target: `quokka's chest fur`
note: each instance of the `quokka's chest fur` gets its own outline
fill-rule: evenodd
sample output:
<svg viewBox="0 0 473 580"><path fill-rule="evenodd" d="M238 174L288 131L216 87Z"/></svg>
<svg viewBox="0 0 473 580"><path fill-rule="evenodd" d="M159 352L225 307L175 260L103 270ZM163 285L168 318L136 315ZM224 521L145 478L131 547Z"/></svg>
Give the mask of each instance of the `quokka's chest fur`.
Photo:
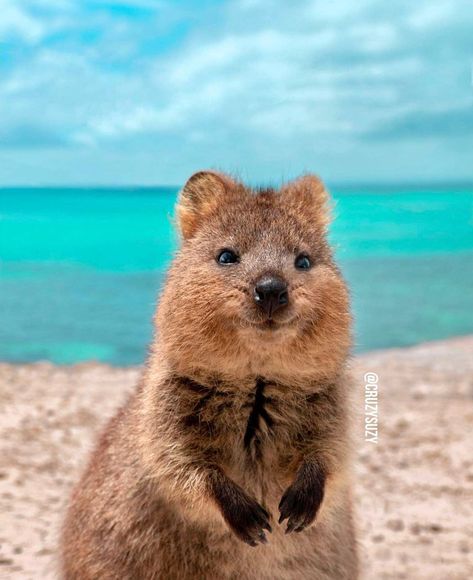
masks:
<svg viewBox="0 0 473 580"><path fill-rule="evenodd" d="M304 453L306 442L312 441L318 430L322 434L327 427L324 423L331 398L318 384L307 391L293 388L262 377L254 377L241 382L226 382L215 379L204 383L188 377L175 377L174 382L174 395L167 398L170 412L174 414L176 431L181 441L186 439L191 446L197 446L205 453L206 459L225 468L229 475L239 482L255 488L259 495L273 483L278 489L287 483ZM319 414L322 420L317 420Z"/></svg>

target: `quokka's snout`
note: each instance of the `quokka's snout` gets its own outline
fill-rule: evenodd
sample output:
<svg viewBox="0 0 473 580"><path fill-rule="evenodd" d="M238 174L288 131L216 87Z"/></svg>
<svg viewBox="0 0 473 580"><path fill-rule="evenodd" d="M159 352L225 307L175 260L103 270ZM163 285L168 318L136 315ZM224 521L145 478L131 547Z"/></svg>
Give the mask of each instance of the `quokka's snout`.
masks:
<svg viewBox="0 0 473 580"><path fill-rule="evenodd" d="M269 320L272 320L274 314L288 306L289 302L289 297L288 284L282 277L272 274L265 274L256 281L253 290L253 297L256 304L264 313Z"/></svg>

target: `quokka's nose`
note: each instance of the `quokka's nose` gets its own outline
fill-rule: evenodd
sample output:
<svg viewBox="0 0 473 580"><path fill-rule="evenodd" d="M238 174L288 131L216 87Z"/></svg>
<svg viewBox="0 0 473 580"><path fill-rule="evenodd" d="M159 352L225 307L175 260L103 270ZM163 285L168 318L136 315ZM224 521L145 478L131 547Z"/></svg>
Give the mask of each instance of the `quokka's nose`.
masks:
<svg viewBox="0 0 473 580"><path fill-rule="evenodd" d="M280 277L272 275L266 275L257 281L254 288L254 299L257 305L267 314L269 318L272 318L273 313L287 305L289 301L288 286L286 282Z"/></svg>

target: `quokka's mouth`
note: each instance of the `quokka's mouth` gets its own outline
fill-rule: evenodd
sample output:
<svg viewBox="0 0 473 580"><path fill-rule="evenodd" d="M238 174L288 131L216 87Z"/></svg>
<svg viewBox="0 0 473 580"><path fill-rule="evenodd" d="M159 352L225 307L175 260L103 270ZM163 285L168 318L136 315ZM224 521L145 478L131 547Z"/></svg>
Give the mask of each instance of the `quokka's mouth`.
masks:
<svg viewBox="0 0 473 580"><path fill-rule="evenodd" d="M278 322L273 319L267 319L258 325L261 329L266 330L275 330L279 328L285 324L283 323Z"/></svg>
<svg viewBox="0 0 473 580"><path fill-rule="evenodd" d="M259 322L253 321L245 321L245 326L255 330L258 330L264 332L273 332L289 327L294 320L294 319L279 321L272 318L268 318Z"/></svg>

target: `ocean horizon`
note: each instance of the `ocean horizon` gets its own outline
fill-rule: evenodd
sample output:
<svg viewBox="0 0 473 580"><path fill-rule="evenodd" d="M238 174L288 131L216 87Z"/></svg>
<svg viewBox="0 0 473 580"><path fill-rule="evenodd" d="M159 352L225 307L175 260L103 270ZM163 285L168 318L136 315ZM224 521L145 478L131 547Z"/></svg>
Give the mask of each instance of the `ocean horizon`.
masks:
<svg viewBox="0 0 473 580"><path fill-rule="evenodd" d="M167 267L177 246L177 237L173 229L173 209L179 187L172 186L64 187L0 187L0 295L2 324L0 328L0 360L14 362L45 360L64 365L93 359L124 366L143 363L152 333L151 319ZM473 285L473 184L376 184L332 186L335 216L330 235L339 263L351 289L355 319L355 343L357 352L383 348L408 346L426 341L473 333L473 312L471 296Z"/></svg>

